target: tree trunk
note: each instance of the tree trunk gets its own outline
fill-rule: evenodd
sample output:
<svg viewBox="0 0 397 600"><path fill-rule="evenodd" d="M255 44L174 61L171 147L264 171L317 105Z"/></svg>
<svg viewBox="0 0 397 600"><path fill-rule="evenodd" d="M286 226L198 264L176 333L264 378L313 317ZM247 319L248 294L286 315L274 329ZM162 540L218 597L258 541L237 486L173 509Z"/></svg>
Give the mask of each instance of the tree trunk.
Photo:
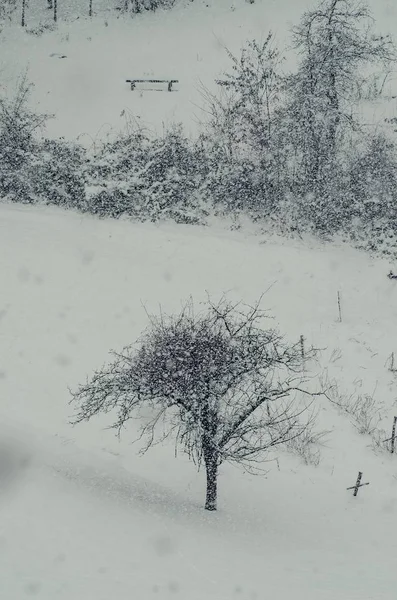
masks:
<svg viewBox="0 0 397 600"><path fill-rule="evenodd" d="M26 0L22 0L22 8L21 25L23 27L25 27L26 23L25 16L26 4Z"/></svg>
<svg viewBox="0 0 397 600"><path fill-rule="evenodd" d="M212 453L205 458L206 476L207 481L206 494L206 498L205 509L208 510L213 511L217 510L217 488L218 466L218 461L216 453Z"/></svg>
<svg viewBox="0 0 397 600"><path fill-rule="evenodd" d="M218 461L219 455L217 450L216 439L217 430L219 422L219 416L217 411L217 407L210 406L210 401L209 399L203 404L202 415L203 436L202 441L203 455L206 471L207 484L205 510L215 511L217 508L217 489Z"/></svg>

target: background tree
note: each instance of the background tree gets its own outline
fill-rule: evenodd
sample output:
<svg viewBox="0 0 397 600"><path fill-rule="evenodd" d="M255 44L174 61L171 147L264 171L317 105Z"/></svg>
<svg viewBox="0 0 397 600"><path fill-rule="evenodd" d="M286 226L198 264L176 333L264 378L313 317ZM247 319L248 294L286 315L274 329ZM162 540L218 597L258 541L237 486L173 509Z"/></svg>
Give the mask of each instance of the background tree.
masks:
<svg viewBox="0 0 397 600"><path fill-rule="evenodd" d="M205 90L203 94L207 107L206 111L209 116L208 136L213 142L211 151L216 153L218 160L218 185L213 185L213 194L215 199L223 196L229 209L239 208L263 214L270 213L283 193L283 183L284 159L280 145L280 133L279 108L282 103L284 79L280 71L283 58L276 47L273 34L269 33L264 42L253 40L247 42L242 49L239 57L226 50L231 62L231 71L224 74L217 82L222 92L217 96ZM223 188L223 182L231 184Z"/></svg>
<svg viewBox="0 0 397 600"><path fill-rule="evenodd" d="M232 133L233 138L231 142L237 152L242 150L241 143L248 149L249 154L254 150L257 155L267 152L271 149L272 145L276 119L276 113L280 99L283 79L279 71L283 59L275 45L273 33L269 33L263 44L255 40L248 41L243 48L239 57L234 56L230 51L226 50L232 64L232 73L226 73L216 82L227 91L227 102L221 105L221 111L222 119L218 119L218 124L231 122L233 126ZM216 122L213 118L213 123L216 128Z"/></svg>
<svg viewBox="0 0 397 600"><path fill-rule="evenodd" d="M395 144L382 133L373 134L363 141L361 145L352 150L349 165L349 188L352 211L360 231L367 233L376 249L377 242L381 242L381 237L385 234L389 234L397 229L397 161Z"/></svg>
<svg viewBox="0 0 397 600"><path fill-rule="evenodd" d="M387 70L395 56L394 46L390 37L376 34L373 25L373 19L367 4L353 0L321 0L315 9L304 13L300 23L293 31L294 47L300 55L300 62L298 72L290 78L291 109L291 120L295 122L294 131L294 139L299 144L306 187L307 191L321 191L324 195L326 180L337 172L338 158L344 148L344 141L347 135L358 129L358 123L354 117L354 108L358 99L358 90L362 88L365 79L369 77L374 66L378 65Z"/></svg>
<svg viewBox="0 0 397 600"><path fill-rule="evenodd" d="M44 127L51 115L47 114L39 114L30 109L30 102L33 86L28 80L26 72L18 79L14 96L10 98L5 96L0 96L0 155L3 161L8 163L14 168L19 168L27 153L33 149L36 141L35 137Z"/></svg>
<svg viewBox="0 0 397 600"><path fill-rule="evenodd" d="M223 299L216 305L209 300L204 311L195 314L192 301L188 303L178 316L151 317L150 324L135 347L129 346L120 353L114 353L114 362L96 372L93 377L72 394L72 401L77 408L73 423L88 420L100 413L116 412L116 417L111 426L119 431L133 418L142 418L140 439L145 440L142 452L171 435L175 437L175 444L183 449L198 467L205 465L207 480L205 509L216 510L218 468L224 462L231 462L251 468L264 459L269 449L301 435L307 426L299 418L308 408L296 400L295 393L309 393L302 387L304 362L314 355L310 349L302 359L300 344L288 345L275 329L264 330L260 326L265 316L258 303L249 308Z"/></svg>
<svg viewBox="0 0 397 600"><path fill-rule="evenodd" d="M27 0L22 0L22 5L21 22L21 26L24 27L25 27L26 23L26 8Z"/></svg>
<svg viewBox="0 0 397 600"><path fill-rule="evenodd" d="M31 94L33 86L28 80L27 72L18 79L15 93L12 97L0 96L0 196L15 201L25 202L28 195L27 191L30 186L30 179L26 177L26 169L38 153L39 141L46 123L52 115L36 113L30 107Z"/></svg>

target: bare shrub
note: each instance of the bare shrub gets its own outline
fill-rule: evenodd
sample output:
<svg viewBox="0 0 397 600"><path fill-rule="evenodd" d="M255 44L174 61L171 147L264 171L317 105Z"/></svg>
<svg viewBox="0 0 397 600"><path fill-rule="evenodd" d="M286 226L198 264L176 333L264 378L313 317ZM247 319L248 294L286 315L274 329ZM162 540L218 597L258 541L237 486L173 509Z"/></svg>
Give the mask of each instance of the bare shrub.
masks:
<svg viewBox="0 0 397 600"><path fill-rule="evenodd" d="M321 453L320 448L324 443L325 439L329 434L331 432L323 430L321 431L316 430L317 413L312 412L306 420L300 436L286 440L285 447L286 449L301 458L305 465L319 466L321 459Z"/></svg>
<svg viewBox="0 0 397 600"><path fill-rule="evenodd" d="M336 381L330 381L326 372L321 379L322 387L325 391L324 394L330 401L334 405L343 413L348 415L351 419L352 424L360 435L367 435L371 437L371 446L375 452L389 450L389 444L386 440L388 436L384 429L378 426L384 417L384 409L383 404L378 403L375 398L375 390L372 394L342 394L339 389Z"/></svg>

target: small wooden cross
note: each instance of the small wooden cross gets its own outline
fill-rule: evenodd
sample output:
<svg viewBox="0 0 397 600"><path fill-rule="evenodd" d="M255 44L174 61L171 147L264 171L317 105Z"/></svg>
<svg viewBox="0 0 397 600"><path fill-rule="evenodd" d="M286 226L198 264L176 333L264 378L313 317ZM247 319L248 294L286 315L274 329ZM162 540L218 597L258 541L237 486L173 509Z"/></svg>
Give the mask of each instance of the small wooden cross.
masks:
<svg viewBox="0 0 397 600"><path fill-rule="evenodd" d="M355 485L347 488L347 490L355 489L354 490L353 496L357 496L359 488L363 486L369 485L369 481L368 483L361 483L361 480L363 473L359 471L357 480Z"/></svg>

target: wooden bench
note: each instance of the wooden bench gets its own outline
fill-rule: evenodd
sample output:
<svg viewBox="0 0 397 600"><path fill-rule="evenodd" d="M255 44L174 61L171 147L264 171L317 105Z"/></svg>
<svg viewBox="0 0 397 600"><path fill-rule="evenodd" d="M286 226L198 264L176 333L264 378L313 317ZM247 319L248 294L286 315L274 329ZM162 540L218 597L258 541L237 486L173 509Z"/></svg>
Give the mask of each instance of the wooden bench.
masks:
<svg viewBox="0 0 397 600"><path fill-rule="evenodd" d="M135 89L137 83L167 83L168 85L168 91L170 92L172 91L172 87L174 83L179 83L179 80L171 79L162 79L164 80L156 79L127 79L126 82L131 84L131 90Z"/></svg>

